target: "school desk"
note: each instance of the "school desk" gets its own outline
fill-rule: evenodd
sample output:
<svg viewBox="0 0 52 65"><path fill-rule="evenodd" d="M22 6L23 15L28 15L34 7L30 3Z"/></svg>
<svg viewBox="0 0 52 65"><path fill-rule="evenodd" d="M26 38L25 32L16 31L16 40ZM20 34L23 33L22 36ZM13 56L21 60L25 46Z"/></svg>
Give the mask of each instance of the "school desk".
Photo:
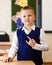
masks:
<svg viewBox="0 0 52 65"><path fill-rule="evenodd" d="M0 42L0 49L9 49L11 45L11 42Z"/></svg>
<svg viewBox="0 0 52 65"><path fill-rule="evenodd" d="M2 61L5 56L0 56L0 65L36 65L31 61L19 61L15 60L12 62L10 62L6 63ZM11 46L11 42L0 42L0 49L5 50L10 48ZM2 54L6 54L2 52L1 51L0 55Z"/></svg>
<svg viewBox="0 0 52 65"><path fill-rule="evenodd" d="M5 56L0 56L0 65L36 65L32 62L34 61L18 61L14 59L13 62L8 62L6 63L2 61L4 57Z"/></svg>
<svg viewBox="0 0 52 65"><path fill-rule="evenodd" d="M0 42L0 56L6 54L7 52L5 51L9 50L10 46L11 48L11 42Z"/></svg>
<svg viewBox="0 0 52 65"><path fill-rule="evenodd" d="M36 65L31 61L18 61L8 62L6 63L2 61L0 61L0 65Z"/></svg>

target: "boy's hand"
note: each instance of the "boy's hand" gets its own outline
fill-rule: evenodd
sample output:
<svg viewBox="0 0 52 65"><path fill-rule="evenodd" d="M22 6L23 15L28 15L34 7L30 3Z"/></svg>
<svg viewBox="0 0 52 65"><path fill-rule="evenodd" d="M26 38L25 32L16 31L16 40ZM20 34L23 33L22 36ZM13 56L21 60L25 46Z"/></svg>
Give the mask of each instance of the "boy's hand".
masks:
<svg viewBox="0 0 52 65"><path fill-rule="evenodd" d="M27 38L29 39L29 43L27 40L26 43L32 47L34 47L36 43L34 39L31 39L28 35Z"/></svg>
<svg viewBox="0 0 52 65"><path fill-rule="evenodd" d="M15 14L13 17L12 15L12 19L15 23L17 17L16 16Z"/></svg>
<svg viewBox="0 0 52 65"><path fill-rule="evenodd" d="M13 60L13 58L9 57L6 58L2 60L5 62L12 62Z"/></svg>

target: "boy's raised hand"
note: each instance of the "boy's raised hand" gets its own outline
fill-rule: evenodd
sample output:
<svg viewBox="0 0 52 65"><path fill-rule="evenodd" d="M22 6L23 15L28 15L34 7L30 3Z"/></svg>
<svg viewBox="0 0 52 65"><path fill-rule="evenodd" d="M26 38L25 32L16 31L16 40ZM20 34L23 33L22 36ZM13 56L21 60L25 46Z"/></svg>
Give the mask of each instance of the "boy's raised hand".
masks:
<svg viewBox="0 0 52 65"><path fill-rule="evenodd" d="M37 42L33 39L31 39L28 35L27 38L29 39L29 43L27 40L26 43L32 47L34 47L36 43Z"/></svg>

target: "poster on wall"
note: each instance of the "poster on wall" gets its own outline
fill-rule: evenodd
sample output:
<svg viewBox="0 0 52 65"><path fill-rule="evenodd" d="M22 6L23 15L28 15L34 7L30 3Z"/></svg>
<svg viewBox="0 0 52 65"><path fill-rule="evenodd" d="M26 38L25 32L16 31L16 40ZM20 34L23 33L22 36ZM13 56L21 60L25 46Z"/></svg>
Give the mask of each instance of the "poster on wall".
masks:
<svg viewBox="0 0 52 65"><path fill-rule="evenodd" d="M17 27L17 25L15 20L17 16L16 17L16 13L18 15L21 8L22 7L26 6L30 6L33 7L33 8L36 14L36 0L12 0L12 8L11 6L12 10L12 31L15 31Z"/></svg>

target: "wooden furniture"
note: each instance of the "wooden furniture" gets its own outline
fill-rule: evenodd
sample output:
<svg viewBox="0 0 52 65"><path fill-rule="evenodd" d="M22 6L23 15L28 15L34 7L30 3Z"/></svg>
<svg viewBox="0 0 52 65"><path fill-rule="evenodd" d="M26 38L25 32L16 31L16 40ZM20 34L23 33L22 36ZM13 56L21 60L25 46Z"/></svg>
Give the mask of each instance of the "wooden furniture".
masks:
<svg viewBox="0 0 52 65"><path fill-rule="evenodd" d="M14 58L13 62L8 62L6 63L2 61L4 57L5 56L1 56L0 59L0 65L36 65L32 62L34 61L18 61L15 59Z"/></svg>
<svg viewBox="0 0 52 65"><path fill-rule="evenodd" d="M11 45L11 42L0 42L0 49L9 49Z"/></svg>
<svg viewBox="0 0 52 65"><path fill-rule="evenodd" d="M6 63L2 61L0 61L0 65L36 65L31 61L18 61L8 62Z"/></svg>
<svg viewBox="0 0 52 65"><path fill-rule="evenodd" d="M4 57L5 58L7 55L6 54L2 56L0 56L0 65L36 65L31 61L16 61L18 60L14 59L13 62L8 62L6 63L2 61ZM5 50L10 48L11 44L11 42L0 42L0 49L1 49ZM0 52L0 54L1 54L1 53Z"/></svg>
<svg viewBox="0 0 52 65"><path fill-rule="evenodd" d="M1 56L7 53L6 50L10 50L9 49L11 46L11 42L0 42L0 56ZM5 52L4 53L4 51L5 51Z"/></svg>

